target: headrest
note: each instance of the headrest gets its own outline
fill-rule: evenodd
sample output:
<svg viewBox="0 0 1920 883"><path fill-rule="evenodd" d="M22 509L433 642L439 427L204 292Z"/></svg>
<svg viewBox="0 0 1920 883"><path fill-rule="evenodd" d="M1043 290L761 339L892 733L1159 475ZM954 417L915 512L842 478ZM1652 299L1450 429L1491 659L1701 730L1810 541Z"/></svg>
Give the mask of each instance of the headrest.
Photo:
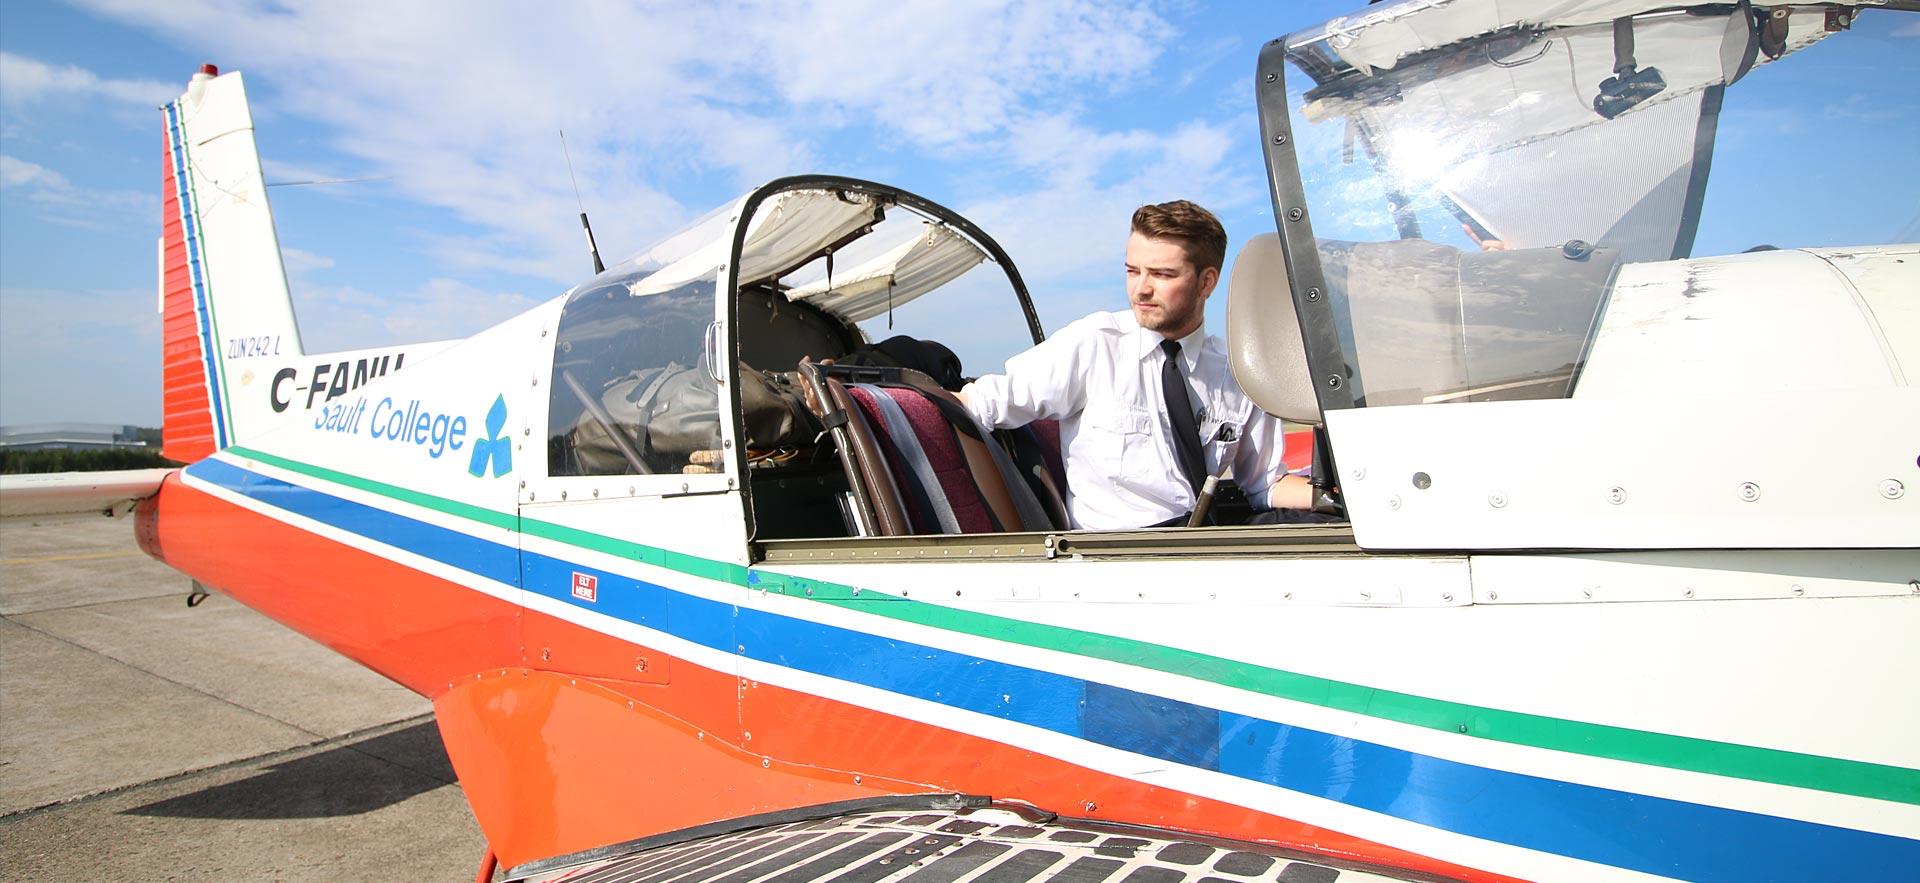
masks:
<svg viewBox="0 0 1920 883"><path fill-rule="evenodd" d="M1253 237L1239 252L1230 276L1227 318L1227 338L1232 372L1250 399L1267 412L1288 421L1318 425L1321 419L1293 300L1282 247L1277 234L1269 233Z"/></svg>

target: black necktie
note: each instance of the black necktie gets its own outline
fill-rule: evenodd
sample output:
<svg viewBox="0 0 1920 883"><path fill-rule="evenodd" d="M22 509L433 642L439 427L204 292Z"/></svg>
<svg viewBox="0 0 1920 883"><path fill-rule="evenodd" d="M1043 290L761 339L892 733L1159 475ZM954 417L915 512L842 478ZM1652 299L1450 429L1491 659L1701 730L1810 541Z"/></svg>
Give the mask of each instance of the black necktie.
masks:
<svg viewBox="0 0 1920 883"><path fill-rule="evenodd" d="M1181 345L1175 340L1163 340L1160 345L1166 357L1162 369L1163 396L1173 433L1174 446L1180 468L1190 485L1197 502L1207 474L1199 439L1199 431L1180 359Z"/></svg>

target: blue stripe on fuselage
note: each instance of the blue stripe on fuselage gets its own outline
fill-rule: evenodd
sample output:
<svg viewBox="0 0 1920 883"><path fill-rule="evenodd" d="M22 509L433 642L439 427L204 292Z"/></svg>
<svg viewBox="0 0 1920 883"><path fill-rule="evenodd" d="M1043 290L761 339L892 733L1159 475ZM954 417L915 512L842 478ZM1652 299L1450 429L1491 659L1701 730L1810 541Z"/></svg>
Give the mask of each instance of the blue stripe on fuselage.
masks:
<svg viewBox="0 0 1920 883"><path fill-rule="evenodd" d="M525 570L528 589L587 610L612 615L720 651L1056 732L1094 743L1218 772L1453 832L1636 871L1696 880L1795 880L1882 875L1920 866L1920 841L1538 777L1464 763L831 625L736 606L502 545L249 471L215 459L189 466L190 475L293 513L507 584ZM588 605L569 596L573 570L599 575L599 601Z"/></svg>

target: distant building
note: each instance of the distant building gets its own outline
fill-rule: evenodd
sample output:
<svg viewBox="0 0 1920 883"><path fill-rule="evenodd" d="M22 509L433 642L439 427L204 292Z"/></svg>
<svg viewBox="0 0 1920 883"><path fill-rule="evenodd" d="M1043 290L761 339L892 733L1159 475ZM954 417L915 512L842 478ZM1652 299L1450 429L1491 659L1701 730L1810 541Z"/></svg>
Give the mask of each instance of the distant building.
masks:
<svg viewBox="0 0 1920 883"><path fill-rule="evenodd" d="M142 438L142 429L138 426L88 423L44 423L15 425L0 427L0 451L69 450L92 450L118 448L147 448L149 443Z"/></svg>

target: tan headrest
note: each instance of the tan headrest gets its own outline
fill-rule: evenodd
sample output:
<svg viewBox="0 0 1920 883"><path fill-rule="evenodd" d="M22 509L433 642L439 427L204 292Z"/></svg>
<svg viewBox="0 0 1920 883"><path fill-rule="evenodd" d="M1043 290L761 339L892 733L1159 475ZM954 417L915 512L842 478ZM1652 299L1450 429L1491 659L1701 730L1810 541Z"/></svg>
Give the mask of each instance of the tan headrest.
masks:
<svg viewBox="0 0 1920 883"><path fill-rule="evenodd" d="M1255 236L1242 249L1234 263L1229 283L1227 338L1232 372L1250 399L1268 413L1297 423L1318 424L1321 419L1293 301L1280 239L1274 233Z"/></svg>

